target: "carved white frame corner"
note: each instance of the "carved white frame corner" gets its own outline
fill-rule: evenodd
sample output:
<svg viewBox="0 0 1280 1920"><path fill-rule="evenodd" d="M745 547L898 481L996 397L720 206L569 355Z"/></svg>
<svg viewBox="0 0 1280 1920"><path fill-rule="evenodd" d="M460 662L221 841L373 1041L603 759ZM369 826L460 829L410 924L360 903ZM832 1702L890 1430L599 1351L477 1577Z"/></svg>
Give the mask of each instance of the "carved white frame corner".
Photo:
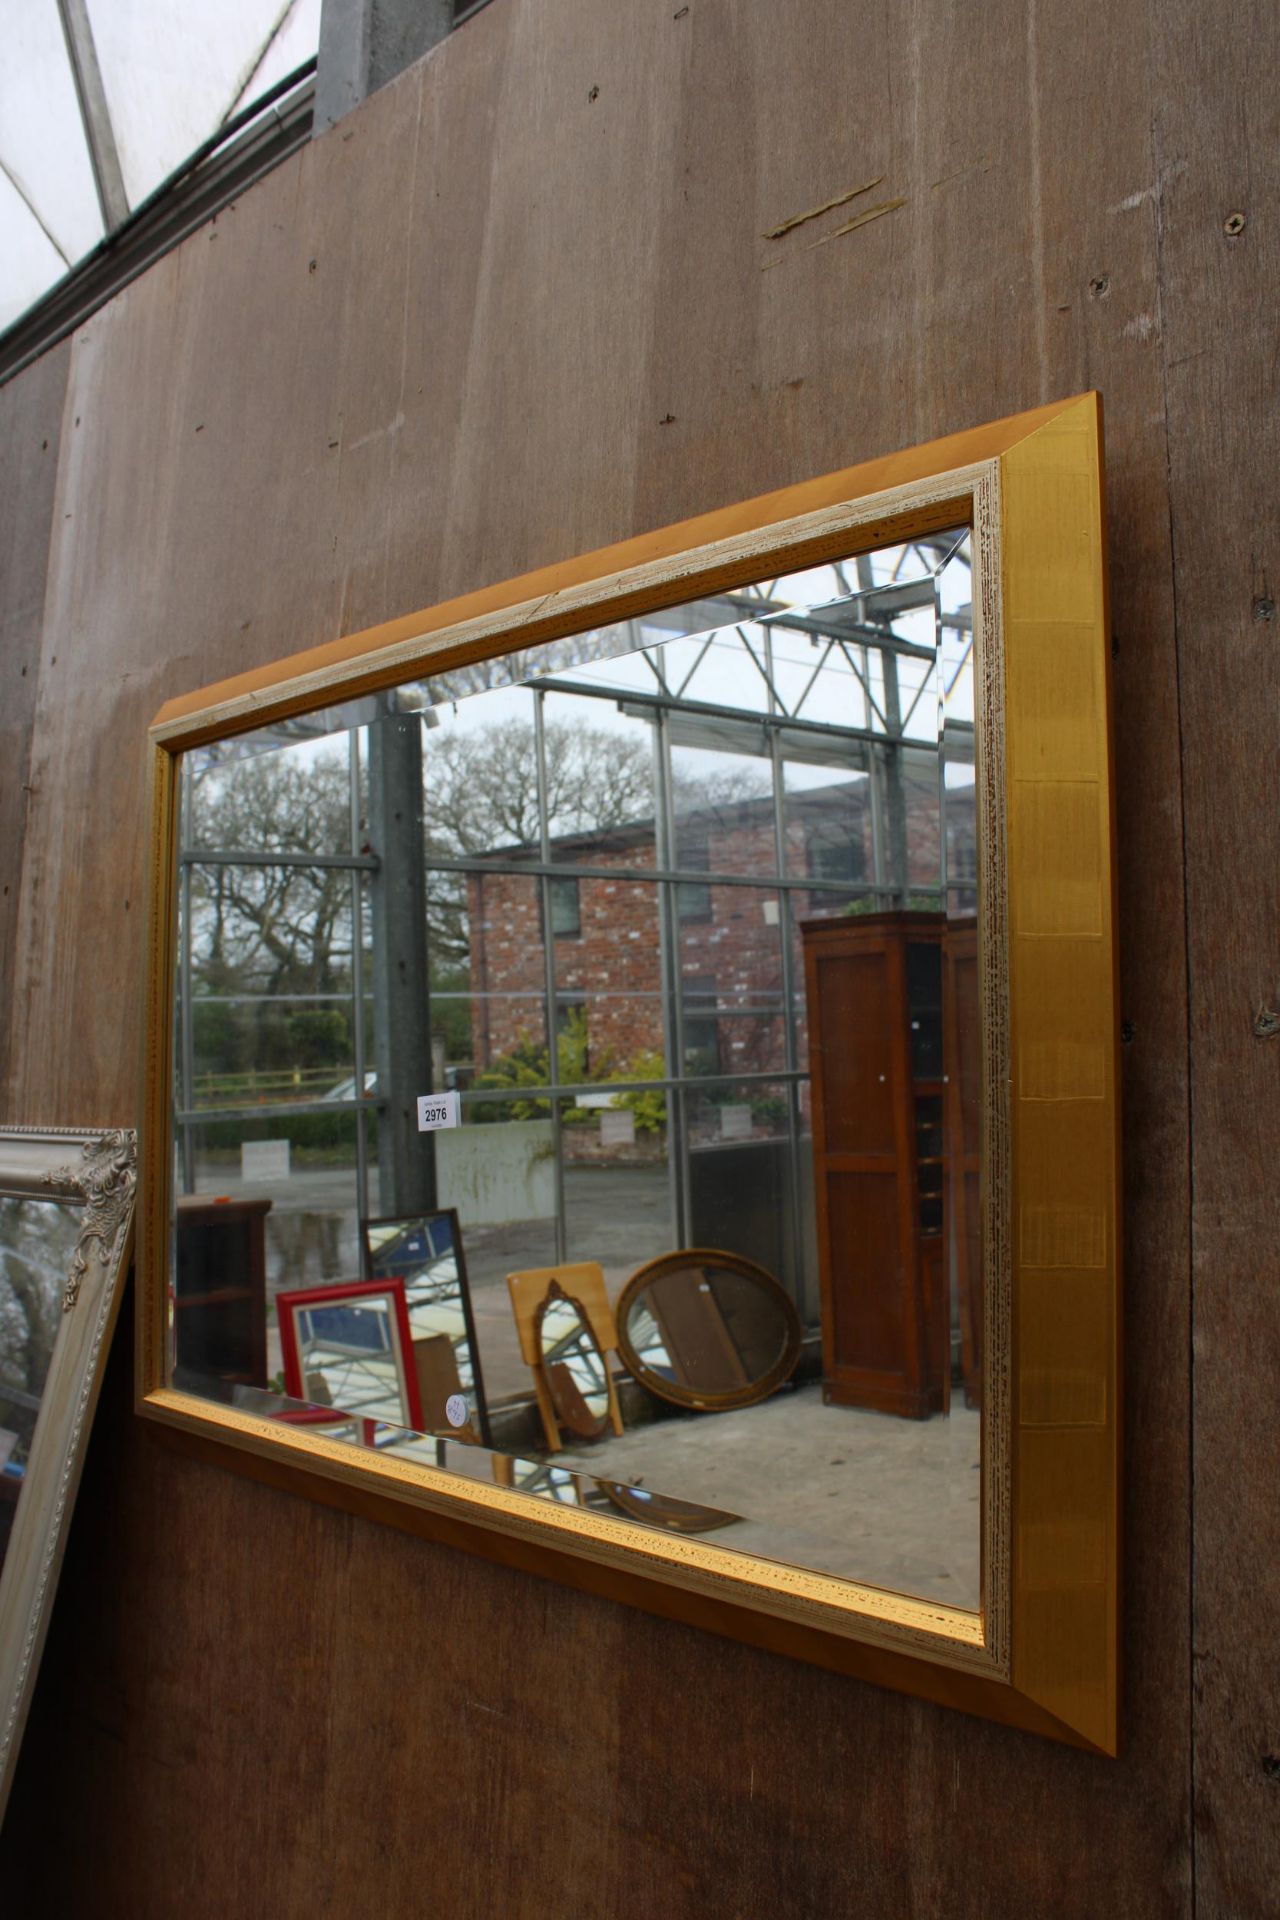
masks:
<svg viewBox="0 0 1280 1920"><path fill-rule="evenodd" d="M0 1819L4 1812L49 1621L70 1518L131 1247L137 1180L137 1134L130 1130L0 1127L0 1197L69 1204L84 1208L84 1216L67 1269L61 1315L27 1471L0 1576Z"/></svg>

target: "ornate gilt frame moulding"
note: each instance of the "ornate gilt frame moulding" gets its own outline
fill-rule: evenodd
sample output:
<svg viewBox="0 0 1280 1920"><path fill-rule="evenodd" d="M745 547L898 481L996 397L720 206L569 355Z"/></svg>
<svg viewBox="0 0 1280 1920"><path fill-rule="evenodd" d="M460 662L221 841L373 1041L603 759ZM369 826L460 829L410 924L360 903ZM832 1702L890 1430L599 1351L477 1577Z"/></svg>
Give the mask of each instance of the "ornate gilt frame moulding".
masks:
<svg viewBox="0 0 1280 1920"><path fill-rule="evenodd" d="M26 1472L0 1576L0 1814L3 1818L52 1608L71 1513L132 1244L138 1139L133 1131L0 1127L0 1198L70 1205L84 1210L63 1284L60 1322L45 1383Z"/></svg>
<svg viewBox="0 0 1280 1920"><path fill-rule="evenodd" d="M1087 394L684 522L334 642L166 704L151 729L151 869L143 1224L137 1361L140 1411L180 1432L198 1453L299 1493L551 1578L862 1678L1110 1754L1117 1750L1119 1565L1118 1141L1112 815L1100 397ZM174 1391L165 1378L176 874L176 775L182 751L282 717L719 590L964 522L974 527L984 1086L984 1366L981 1612L965 1612L730 1550L707 1538L668 1534L331 1441Z"/></svg>

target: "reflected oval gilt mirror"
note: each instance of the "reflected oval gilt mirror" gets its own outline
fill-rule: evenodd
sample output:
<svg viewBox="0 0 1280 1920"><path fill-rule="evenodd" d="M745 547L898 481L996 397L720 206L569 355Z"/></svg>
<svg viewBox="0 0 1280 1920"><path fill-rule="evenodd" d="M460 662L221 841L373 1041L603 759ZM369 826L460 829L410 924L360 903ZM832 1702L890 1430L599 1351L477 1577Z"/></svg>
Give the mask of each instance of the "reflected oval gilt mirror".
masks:
<svg viewBox="0 0 1280 1920"><path fill-rule="evenodd" d="M773 1276L747 1259L711 1249L690 1249L647 1264L631 1277L616 1307L620 1354L629 1370L649 1391L678 1406L701 1410L744 1408L766 1398L794 1372L801 1352L802 1328L795 1306Z"/></svg>
<svg viewBox="0 0 1280 1920"><path fill-rule="evenodd" d="M608 1501L630 1517L651 1526L679 1533L694 1534L716 1531L737 1524L740 1516L719 1510L682 1501L654 1492L642 1486L601 1480L595 1483Z"/></svg>

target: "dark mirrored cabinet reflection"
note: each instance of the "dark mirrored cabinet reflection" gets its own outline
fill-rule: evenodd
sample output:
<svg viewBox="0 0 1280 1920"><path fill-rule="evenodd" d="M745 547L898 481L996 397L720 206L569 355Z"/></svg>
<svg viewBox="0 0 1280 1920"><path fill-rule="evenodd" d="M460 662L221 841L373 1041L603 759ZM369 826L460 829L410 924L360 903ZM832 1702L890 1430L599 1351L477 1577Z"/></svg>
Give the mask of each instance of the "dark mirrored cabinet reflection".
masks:
<svg viewBox="0 0 1280 1920"><path fill-rule="evenodd" d="M225 1401L285 1390L324 1433L479 1475L538 1496L689 1532L723 1526L749 1552L972 1609L979 1601L982 1137L971 541L965 526L708 594L703 598L192 749L181 759L172 1379Z"/></svg>

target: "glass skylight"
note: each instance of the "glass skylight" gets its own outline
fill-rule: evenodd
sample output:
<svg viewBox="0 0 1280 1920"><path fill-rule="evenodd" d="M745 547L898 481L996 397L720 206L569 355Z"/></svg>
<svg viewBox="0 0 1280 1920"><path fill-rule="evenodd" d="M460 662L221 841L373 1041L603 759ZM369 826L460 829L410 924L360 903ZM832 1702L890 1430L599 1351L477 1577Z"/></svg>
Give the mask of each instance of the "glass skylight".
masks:
<svg viewBox="0 0 1280 1920"><path fill-rule="evenodd" d="M185 158L253 100L317 52L321 0L87 0L87 11L114 145L130 211L144 201ZM0 0L6 60L0 64L0 328L7 326L81 260L104 237L105 227L57 0Z"/></svg>

